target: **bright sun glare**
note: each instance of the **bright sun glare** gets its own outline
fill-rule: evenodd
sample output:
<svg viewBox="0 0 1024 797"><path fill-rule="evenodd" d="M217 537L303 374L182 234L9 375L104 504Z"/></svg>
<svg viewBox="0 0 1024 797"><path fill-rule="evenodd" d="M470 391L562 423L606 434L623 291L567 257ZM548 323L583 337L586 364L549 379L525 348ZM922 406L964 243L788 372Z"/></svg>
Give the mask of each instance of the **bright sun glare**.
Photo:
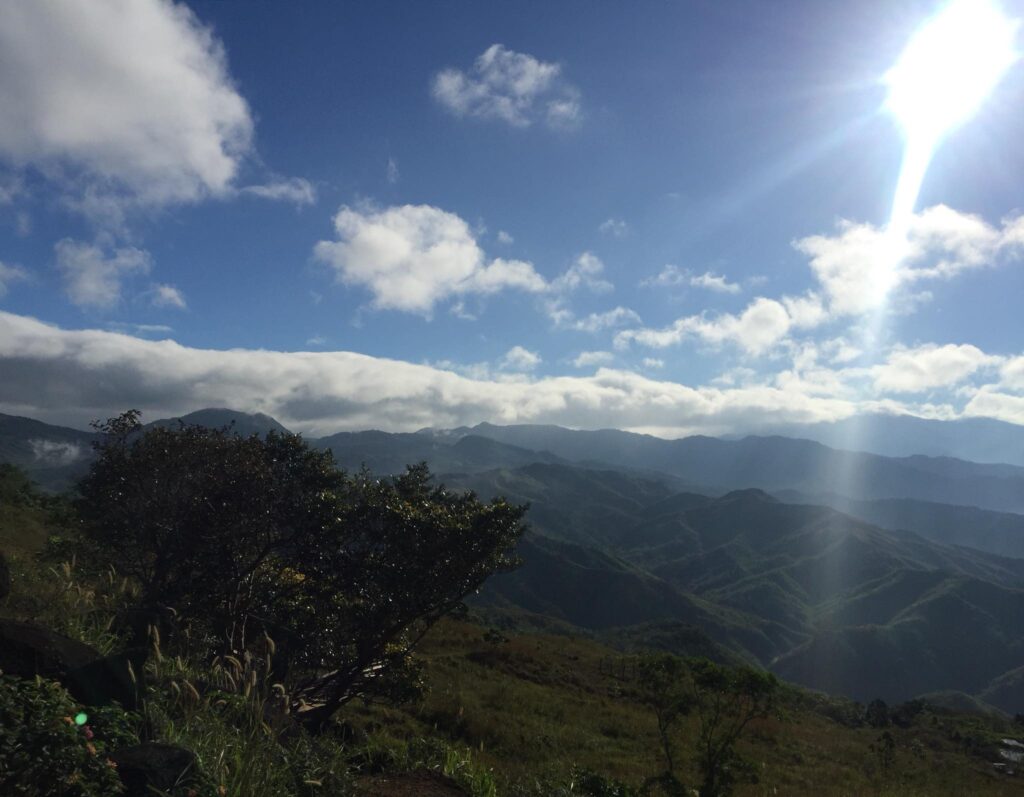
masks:
<svg viewBox="0 0 1024 797"><path fill-rule="evenodd" d="M893 204L890 225L896 235L904 235L933 152L943 135L972 116L1018 57L1014 45L1019 21L1009 19L991 0L952 0L914 35L896 63L884 77L889 89L886 108L894 114L905 133L905 155Z"/></svg>
<svg viewBox="0 0 1024 797"><path fill-rule="evenodd" d="M907 236L911 219L926 172L934 152L944 135L973 115L1019 56L1014 46L1019 22L1006 17L993 0L951 0L913 36L896 63L886 74L884 79L889 91L885 106L896 118L904 132L905 149L888 225L888 240L873 285L881 307L895 282L900 260L908 250Z"/></svg>
<svg viewBox="0 0 1024 797"><path fill-rule="evenodd" d="M884 78L889 90L886 106L901 123L908 137L935 140L973 114L1018 57L1013 46L1018 22L1008 19L990 0L953 0L913 37L897 62Z"/></svg>

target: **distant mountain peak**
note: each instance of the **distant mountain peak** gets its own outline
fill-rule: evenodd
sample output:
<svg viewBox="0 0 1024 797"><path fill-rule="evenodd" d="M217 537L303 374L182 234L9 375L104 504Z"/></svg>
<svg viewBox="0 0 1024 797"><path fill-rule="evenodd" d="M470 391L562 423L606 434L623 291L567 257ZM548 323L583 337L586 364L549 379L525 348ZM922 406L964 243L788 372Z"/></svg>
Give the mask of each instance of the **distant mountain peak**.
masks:
<svg viewBox="0 0 1024 797"><path fill-rule="evenodd" d="M745 488L731 491L716 499L716 503L758 502L761 503L780 503L778 499L772 496L763 490L756 488Z"/></svg>

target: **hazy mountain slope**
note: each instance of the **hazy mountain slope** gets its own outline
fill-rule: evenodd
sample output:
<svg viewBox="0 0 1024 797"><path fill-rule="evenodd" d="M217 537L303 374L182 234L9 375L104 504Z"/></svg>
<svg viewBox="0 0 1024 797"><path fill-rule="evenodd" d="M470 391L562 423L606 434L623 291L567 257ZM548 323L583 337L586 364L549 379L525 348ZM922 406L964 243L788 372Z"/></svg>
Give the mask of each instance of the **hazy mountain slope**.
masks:
<svg viewBox="0 0 1024 797"><path fill-rule="evenodd" d="M769 659L780 651L779 644L772 639L780 635L770 622L709 603L679 591L663 581L611 554L592 548L555 540L538 535L528 535L521 543L518 551L524 563L515 571L490 578L477 600L483 606L512 606L553 617L587 629L609 629L656 621L675 621L697 626L717 642L759 660Z"/></svg>
<svg viewBox="0 0 1024 797"><path fill-rule="evenodd" d="M389 433L377 431L341 433L311 441L315 447L330 449L339 465L349 470L357 470L364 465L377 474L393 474L403 472L407 466L426 461L433 473L471 473L501 467L517 467L535 462L561 462L559 458L547 452L537 452L477 436L443 439L420 433Z"/></svg>
<svg viewBox="0 0 1024 797"><path fill-rule="evenodd" d="M560 464L534 463L521 468L492 470L470 475L445 475L441 477L449 487L472 490L486 500L500 495L515 503L530 503L529 521L536 530L550 537L596 545L616 544L625 533L635 525L635 519L648 506L671 496L672 492L664 483L621 472L568 466Z"/></svg>
<svg viewBox="0 0 1024 797"><path fill-rule="evenodd" d="M1024 511L1024 468L1005 465L988 465L947 458L913 457L894 459L871 454L835 450L811 441L776 437L748 437L738 441L696 436L673 441L612 430L589 432L541 426L496 426L482 423L471 432L515 445L547 450L569 460L613 462L626 467L660 470L692 483L716 490L755 486L767 490L791 489L809 493L835 492L859 499L905 498L975 506L1001 511Z"/></svg>
<svg viewBox="0 0 1024 797"><path fill-rule="evenodd" d="M883 528L911 531L941 544L966 546L998 555L1024 558L1024 515L986 510L970 506L961 506L908 499L883 499L872 501L855 500L833 494L810 496L794 491L779 491L775 495L786 502L826 504L846 513Z"/></svg>
<svg viewBox="0 0 1024 797"><path fill-rule="evenodd" d="M967 418L950 421L942 421L903 416L874 414L830 423L777 426L770 433L791 437L810 439L834 448L864 451L891 457L904 457L916 454L937 457L952 457L977 462L1006 463L1024 467L1024 426L983 418Z"/></svg>
<svg viewBox="0 0 1024 797"><path fill-rule="evenodd" d="M56 426L23 417L0 414L0 462L16 465L22 469L37 483L46 489L56 491L63 490L84 473L92 453L91 445L95 437L93 433L65 427Z"/></svg>
<svg viewBox="0 0 1024 797"><path fill-rule="evenodd" d="M887 700L902 700L908 695L947 690L981 693L988 691L993 680L1024 661L1024 591L1005 588L971 579L945 578L884 624L857 625L825 630L773 663L771 668L783 677L811 687L864 700L877 696Z"/></svg>

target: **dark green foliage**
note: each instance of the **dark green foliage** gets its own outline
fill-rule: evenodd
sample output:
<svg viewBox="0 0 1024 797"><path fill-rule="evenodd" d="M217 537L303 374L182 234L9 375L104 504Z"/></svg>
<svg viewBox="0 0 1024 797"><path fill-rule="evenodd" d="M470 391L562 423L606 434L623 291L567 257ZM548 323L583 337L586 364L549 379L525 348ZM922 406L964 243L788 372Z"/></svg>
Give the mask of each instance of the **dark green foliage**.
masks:
<svg viewBox="0 0 1024 797"><path fill-rule="evenodd" d="M695 696L695 707L700 721L697 761L703 779L699 789L700 797L716 797L731 794L737 782L756 780L752 767L736 752L735 745L751 721L769 717L774 709L778 683L773 675L746 667L730 668L722 667L707 660L697 659L689 661Z"/></svg>
<svg viewBox="0 0 1024 797"><path fill-rule="evenodd" d="M0 794L32 797L104 797L123 793L116 769L108 759L111 752L119 746L136 742L129 716L117 709L88 709L89 716L86 723L77 726L74 718L82 710L57 683L42 679L27 680L0 675Z"/></svg>
<svg viewBox="0 0 1024 797"><path fill-rule="evenodd" d="M720 797L731 794L738 783L756 780L753 767L736 752L736 744L751 721L769 717L773 712L779 685L773 675L745 667L723 667L705 659L696 658L685 661L669 654L656 654L641 659L639 682L646 703L653 708L657 720L659 736L667 764L666 774L657 779L663 788L679 786L674 774L675 762L672 750L672 738L679 719L692 712L698 717L698 734L695 756L701 779L699 797Z"/></svg>
<svg viewBox="0 0 1024 797"><path fill-rule="evenodd" d="M890 719L888 707L884 700L878 699L874 699L867 705L865 716L865 720L870 727L879 728L886 728L890 723Z"/></svg>
<svg viewBox="0 0 1024 797"><path fill-rule="evenodd" d="M229 430L190 426L153 428L142 434L136 411L96 426L104 437L97 447L98 456L79 485L78 511L82 536L94 546L101 561L136 579L142 587L142 604L171 606L185 619L201 620L232 649L245 648L248 616L255 600L256 573L271 557L305 537L316 537L337 520L335 496L344 484L344 476L335 469L329 454L311 451L295 436L240 437Z"/></svg>
<svg viewBox="0 0 1024 797"><path fill-rule="evenodd" d="M368 686L393 688L393 684L375 684L381 672L411 667L408 658L411 648L432 624L459 605L463 597L477 590L491 573L511 569L517 562L511 552L522 531L522 509L497 500L484 505L471 494L452 493L431 484L427 466L419 465L392 479L378 481L365 472L349 481L340 497L341 521L329 527L322 538L305 540L297 552L293 582L278 623L291 621L300 637L300 661L311 670L334 669L330 676L305 684L306 690L324 703L323 714L366 692Z"/></svg>
<svg viewBox="0 0 1024 797"><path fill-rule="evenodd" d="M682 659L670 654L650 654L639 659L638 680L644 702L648 704L655 713L660 743L665 760L667 773L674 776L676 767L674 735L679 721L690 713L694 706L695 696L690 684L688 667Z"/></svg>
<svg viewBox="0 0 1024 797"><path fill-rule="evenodd" d="M275 433L241 437L228 430L188 426L142 428L134 411L98 426L103 435L95 461L79 487L80 530L97 560L139 580L143 605L173 606L182 624L207 632L224 652L248 650L267 633L280 642L277 665L290 665L297 685L295 707L304 721L318 725L351 698L373 694L399 699L415 694L416 666L408 657L413 645L432 624L477 589L492 572L514 566L512 550L521 533L522 510L497 499L484 505L471 494L456 494L432 485L426 466L412 467L402 476L378 481L366 472L350 477L335 468L330 452L311 450L298 436Z"/></svg>

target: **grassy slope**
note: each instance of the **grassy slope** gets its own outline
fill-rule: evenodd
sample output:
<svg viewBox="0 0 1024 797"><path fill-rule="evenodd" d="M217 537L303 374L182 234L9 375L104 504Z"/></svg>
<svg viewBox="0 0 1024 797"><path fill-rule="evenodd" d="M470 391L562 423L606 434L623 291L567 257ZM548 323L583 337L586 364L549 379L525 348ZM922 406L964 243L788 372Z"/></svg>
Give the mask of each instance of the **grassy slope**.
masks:
<svg viewBox="0 0 1024 797"><path fill-rule="evenodd" d="M630 680L607 675L610 662L622 663L619 654L591 640L539 634L511 635L506 642L487 642L479 625L447 620L426 639L421 653L427 662L431 692L421 707L407 710L354 706L348 710L348 721L362 730L400 737L434 734L471 746L507 785L582 766L635 784L660 771L654 723L649 711L642 706ZM827 716L856 710L850 704L787 688L781 718L755 723L741 749L761 768L760 783L741 788L739 794L833 795L882 794L988 795L1024 793L1024 781L994 774L988 761L996 759L991 743L1013 729L997 721L926 710L910 728L890 728L896 741L896 764L883 776L871 746L881 732L874 728L845 726ZM685 731L682 750L690 748L697 730L692 724ZM693 783L697 774L689 770L685 776Z"/></svg>

